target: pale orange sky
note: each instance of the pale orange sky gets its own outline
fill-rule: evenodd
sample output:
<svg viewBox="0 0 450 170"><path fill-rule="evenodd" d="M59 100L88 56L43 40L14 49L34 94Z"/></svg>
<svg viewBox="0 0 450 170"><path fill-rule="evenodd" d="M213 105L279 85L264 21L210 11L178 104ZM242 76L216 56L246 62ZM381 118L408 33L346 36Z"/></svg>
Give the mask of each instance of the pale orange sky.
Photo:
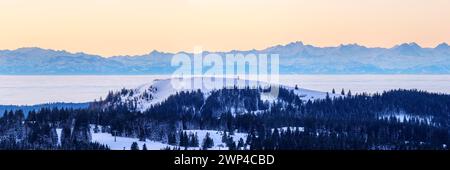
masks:
<svg viewBox="0 0 450 170"><path fill-rule="evenodd" d="M15 49L21 47L38 47L96 54L107 56L143 54L155 49L168 52L191 51L197 46L202 46L204 50L217 51L224 51L232 49L259 49L275 45L298 41L319 46L336 46L340 44L357 43L371 47L391 47L402 42L416 42L425 47L433 47L442 42L450 43L450 0L162 0L158 1L154 0L0 0L0 49Z"/></svg>

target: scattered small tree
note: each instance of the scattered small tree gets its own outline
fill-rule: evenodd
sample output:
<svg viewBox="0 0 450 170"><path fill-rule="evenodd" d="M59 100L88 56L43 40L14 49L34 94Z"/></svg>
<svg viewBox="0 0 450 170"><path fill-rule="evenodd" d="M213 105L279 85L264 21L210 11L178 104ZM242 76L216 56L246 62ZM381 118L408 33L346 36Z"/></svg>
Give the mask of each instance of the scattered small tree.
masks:
<svg viewBox="0 0 450 170"><path fill-rule="evenodd" d="M131 150L139 150L139 146L138 146L137 142L133 142L131 146Z"/></svg>
<svg viewBox="0 0 450 170"><path fill-rule="evenodd" d="M230 150L237 150L237 147L235 142L233 141L231 141L231 143L230 141L228 145L229 149Z"/></svg>
<svg viewBox="0 0 450 170"><path fill-rule="evenodd" d="M206 135L203 141L202 149L203 148L205 150L209 148L212 148L214 146L214 142L212 138L211 138L209 133L206 133Z"/></svg>
<svg viewBox="0 0 450 170"><path fill-rule="evenodd" d="M171 145L176 145L177 143L176 139L176 135L174 133L170 133L168 136L168 144Z"/></svg>
<svg viewBox="0 0 450 170"><path fill-rule="evenodd" d="M227 133L224 129L222 137L222 142L225 143L226 143L228 138Z"/></svg>
<svg viewBox="0 0 450 170"><path fill-rule="evenodd" d="M146 144L143 144L142 150L147 150Z"/></svg>
<svg viewBox="0 0 450 170"><path fill-rule="evenodd" d="M238 150L244 147L245 144L243 139L241 138L240 137L237 147Z"/></svg>
<svg viewBox="0 0 450 170"><path fill-rule="evenodd" d="M197 133L194 134L196 135L192 135L191 140L191 146L194 147L199 147L199 142Z"/></svg>

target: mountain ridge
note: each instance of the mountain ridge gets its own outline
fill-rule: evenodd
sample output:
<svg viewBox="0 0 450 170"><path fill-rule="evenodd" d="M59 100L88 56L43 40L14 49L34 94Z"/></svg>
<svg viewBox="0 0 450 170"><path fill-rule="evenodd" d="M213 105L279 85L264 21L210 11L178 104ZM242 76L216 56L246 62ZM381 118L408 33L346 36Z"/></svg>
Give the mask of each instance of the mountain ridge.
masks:
<svg viewBox="0 0 450 170"><path fill-rule="evenodd" d="M279 54L280 58L280 73L285 74L450 74L450 48L447 43L442 43L433 48L422 47L418 44L413 42L400 44L390 48L374 47L368 47L354 43L355 44L342 44L338 46L330 47L318 47L306 44L300 41L296 41L283 45L278 45L258 50L254 49L250 50L231 50L227 52L217 52L218 54L233 53L240 53L245 54L252 53L259 54L263 53L272 54ZM44 49L36 47L25 47L14 50L0 50L0 75L96 75L108 75L112 74L125 75L156 74L169 74L176 70L176 67L171 67L171 58L175 53L165 52L154 50L146 54L138 55L122 55L107 57L80 52L74 53L63 50ZM191 55L191 53L181 51L180 53ZM204 54L213 53L205 50Z"/></svg>

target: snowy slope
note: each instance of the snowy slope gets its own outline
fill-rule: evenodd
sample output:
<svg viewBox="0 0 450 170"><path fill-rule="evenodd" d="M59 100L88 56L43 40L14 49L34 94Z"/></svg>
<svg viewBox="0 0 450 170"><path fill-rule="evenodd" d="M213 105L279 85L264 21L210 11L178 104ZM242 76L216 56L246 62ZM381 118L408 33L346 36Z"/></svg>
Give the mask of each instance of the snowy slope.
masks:
<svg viewBox="0 0 450 170"><path fill-rule="evenodd" d="M116 141L115 142L115 137L113 135L109 133L95 133L91 132L92 134L92 142L98 142L98 143L107 145L111 150L130 150L131 146L133 142L137 142L140 149L142 149L143 145L145 144L148 150L160 150L170 145L155 141L147 140L145 142L141 141L140 142L138 138L122 137L116 137Z"/></svg>
<svg viewBox="0 0 450 170"><path fill-rule="evenodd" d="M222 142L223 131L209 130L186 130L184 131L188 133L193 133L193 134L197 133L200 143L201 144L207 133L209 133L211 138L212 138L214 143L214 147L210 148L210 150L228 150L228 147L226 147L226 144ZM233 137L233 141L237 144L241 137L245 142L247 138L247 134L245 133L235 133L232 135L227 134L231 137ZM199 148L191 148L194 149L201 149Z"/></svg>
<svg viewBox="0 0 450 170"><path fill-rule="evenodd" d="M223 78L201 77L191 77L183 79L179 78L159 79L154 80L152 83L146 84L132 90L132 93L122 94L120 97L122 103L134 103L137 111L143 112L155 104L163 102L170 96L182 91L192 91L201 90L206 95L205 98L209 95L211 91L226 88L231 88L236 87L240 88L251 87L258 87L267 88L271 86L274 88L275 84L257 81L240 79L241 78ZM294 90L294 93L298 95L301 99L306 101L309 100L322 99L326 97L326 93L322 92L305 89L300 88L296 89L292 87L281 85L282 87L290 90ZM272 102L277 100L277 96L270 93L262 93L260 100ZM336 94L329 94L331 98L341 96ZM110 103L106 105L114 105L114 103Z"/></svg>
<svg viewBox="0 0 450 170"><path fill-rule="evenodd" d="M149 140L141 141L137 138L125 137L115 137L109 133L104 133L100 132L96 133L94 131L94 126L91 126L92 142L97 142L101 144L107 145L111 150L130 150L133 142L137 142L140 149L142 149L143 145L145 144L148 150L160 150L168 147L172 148L176 148L176 146L165 144L161 142ZM223 133L222 131L210 130L184 130L188 134L192 133L193 134L197 134L200 145L200 147L190 147L186 149L191 150L201 150L201 145L207 133L209 133L211 138L212 138L214 143L214 147L213 147L208 150L224 150L228 149L222 141L222 137ZM241 137L246 142L247 134L245 133L236 133L230 137L237 143ZM183 149L185 148L180 148Z"/></svg>
<svg viewBox="0 0 450 170"><path fill-rule="evenodd" d="M277 129L280 133L282 131L287 131L288 129L293 132L297 130L301 131L299 132L304 132L304 127L280 127L282 128L277 128ZM276 129L273 128L272 129L271 128L272 132Z"/></svg>
<svg viewBox="0 0 450 170"><path fill-rule="evenodd" d="M62 128L56 128L57 135L58 139L57 142L58 140L58 145L61 145L61 138L62 132Z"/></svg>

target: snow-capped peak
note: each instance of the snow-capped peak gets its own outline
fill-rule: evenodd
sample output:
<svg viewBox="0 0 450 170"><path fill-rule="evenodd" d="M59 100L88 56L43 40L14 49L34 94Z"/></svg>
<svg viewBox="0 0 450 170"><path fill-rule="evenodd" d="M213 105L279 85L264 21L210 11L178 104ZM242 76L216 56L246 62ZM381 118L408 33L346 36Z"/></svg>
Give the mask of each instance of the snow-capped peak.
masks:
<svg viewBox="0 0 450 170"><path fill-rule="evenodd" d="M294 41L296 42L292 42L284 46L286 46L287 47L298 46L302 46L305 44L301 41Z"/></svg>
<svg viewBox="0 0 450 170"><path fill-rule="evenodd" d="M439 44L439 45L434 48L440 50L445 50L450 49L450 46L446 43L443 43Z"/></svg>
<svg viewBox="0 0 450 170"><path fill-rule="evenodd" d="M409 49L411 50L423 48L421 46L414 42L410 42L412 43L404 43L400 45L395 46L394 48L397 49Z"/></svg>
<svg viewBox="0 0 450 170"><path fill-rule="evenodd" d="M342 44L338 47L341 48L355 48L353 49L359 48L363 48L363 49L367 48L367 47L359 45L360 44L354 43L352 44Z"/></svg>

